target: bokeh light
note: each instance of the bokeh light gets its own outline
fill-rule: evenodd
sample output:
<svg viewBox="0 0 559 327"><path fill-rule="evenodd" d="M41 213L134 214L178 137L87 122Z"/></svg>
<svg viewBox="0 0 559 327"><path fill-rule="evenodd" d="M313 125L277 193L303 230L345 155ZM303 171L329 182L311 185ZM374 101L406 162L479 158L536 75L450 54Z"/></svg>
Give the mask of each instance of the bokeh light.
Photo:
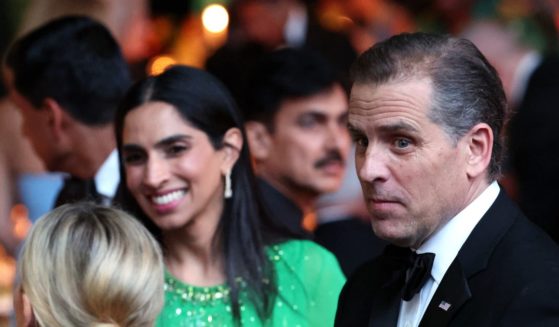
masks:
<svg viewBox="0 0 559 327"><path fill-rule="evenodd" d="M225 7L221 5L217 4L212 4L203 9L202 15L202 21L204 28L210 32L215 33L219 33L224 31L228 27L229 21L229 15Z"/></svg>
<svg viewBox="0 0 559 327"><path fill-rule="evenodd" d="M154 57L150 62L148 66L148 74L153 76L154 75L158 75L162 73L168 68L171 66L176 64L176 60L173 58L169 56L165 55L161 55L161 56Z"/></svg>

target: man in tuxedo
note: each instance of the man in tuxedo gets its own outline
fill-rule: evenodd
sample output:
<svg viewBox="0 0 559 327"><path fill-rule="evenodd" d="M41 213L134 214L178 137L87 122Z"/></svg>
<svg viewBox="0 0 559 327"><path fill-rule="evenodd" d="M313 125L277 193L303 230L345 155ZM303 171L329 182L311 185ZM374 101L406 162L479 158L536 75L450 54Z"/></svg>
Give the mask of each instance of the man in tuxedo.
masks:
<svg viewBox="0 0 559 327"><path fill-rule="evenodd" d="M391 242L383 254L364 265L348 280L340 297L335 326L559 326L559 249L548 236L525 217L494 181L499 175L503 146L502 131L506 113L504 91L496 71L470 41L434 34L415 33L398 35L375 45L359 57L352 71L354 82L350 97L348 125L356 146L356 165L374 232L381 238Z"/></svg>
<svg viewBox="0 0 559 327"><path fill-rule="evenodd" d="M87 197L108 204L115 193L119 180L117 155L112 122L115 111L121 98L131 83L128 68L118 45L108 29L98 22L84 16L69 16L53 20L31 31L16 41L6 55L4 74L10 98L17 106L23 117L22 131L30 140L34 149L49 171L65 172L69 175L55 205L78 200Z"/></svg>

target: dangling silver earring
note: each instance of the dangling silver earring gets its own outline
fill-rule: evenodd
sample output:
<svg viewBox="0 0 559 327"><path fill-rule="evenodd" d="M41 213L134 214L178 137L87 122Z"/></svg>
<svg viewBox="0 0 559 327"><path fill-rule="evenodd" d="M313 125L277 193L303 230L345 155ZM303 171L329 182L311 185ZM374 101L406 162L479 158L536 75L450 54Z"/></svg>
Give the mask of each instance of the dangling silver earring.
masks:
<svg viewBox="0 0 559 327"><path fill-rule="evenodd" d="M232 189L231 176L231 171L228 171L225 175L225 181L224 198L228 199L232 197L233 193Z"/></svg>

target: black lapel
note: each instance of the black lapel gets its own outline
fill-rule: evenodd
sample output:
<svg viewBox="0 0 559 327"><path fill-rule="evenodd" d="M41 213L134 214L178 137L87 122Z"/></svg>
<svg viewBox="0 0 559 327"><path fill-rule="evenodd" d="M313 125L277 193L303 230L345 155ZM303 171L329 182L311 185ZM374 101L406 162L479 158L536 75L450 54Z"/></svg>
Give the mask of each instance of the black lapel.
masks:
<svg viewBox="0 0 559 327"><path fill-rule="evenodd" d="M426 311L420 323L420 327L448 326L449 322L459 310L472 296L468 282L469 278L478 272L484 270L487 266L494 249L511 226L519 212L511 201L501 190L496 200L474 229L462 247L457 256L445 274Z"/></svg>
<svg viewBox="0 0 559 327"><path fill-rule="evenodd" d="M405 277L405 269L407 265L410 249L397 247L393 245L388 245L380 258L379 263L381 270L378 276L381 283L372 300L369 322L369 327L390 326L394 326L397 324L402 292L402 287Z"/></svg>
<svg viewBox="0 0 559 327"><path fill-rule="evenodd" d="M457 313L459 308L471 297L470 289L465 275L459 261L455 259L444 276L426 311L420 324L420 327L426 327L447 326L453 316Z"/></svg>
<svg viewBox="0 0 559 327"><path fill-rule="evenodd" d="M398 323L399 310L401 301L401 287L398 287L398 283L394 283L387 287L381 287L373 299L371 308L371 312L369 320L369 327L394 326Z"/></svg>
<svg viewBox="0 0 559 327"><path fill-rule="evenodd" d="M468 278L474 274L486 268L493 252L520 213L517 208L506 195L502 189L496 200L474 229L460 250L457 257L462 265L466 277Z"/></svg>

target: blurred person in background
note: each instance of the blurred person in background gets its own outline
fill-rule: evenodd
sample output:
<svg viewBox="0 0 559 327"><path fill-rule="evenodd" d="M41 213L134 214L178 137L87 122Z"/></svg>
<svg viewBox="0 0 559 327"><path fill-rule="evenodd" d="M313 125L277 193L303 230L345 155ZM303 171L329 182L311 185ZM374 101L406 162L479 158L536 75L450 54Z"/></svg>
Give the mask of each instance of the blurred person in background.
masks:
<svg viewBox="0 0 559 327"><path fill-rule="evenodd" d="M556 123L559 119L559 112L554 101L559 93L559 57L556 52L551 51L545 52L538 49L531 41L539 36L525 35L519 28L523 26L514 21L494 20L480 20L472 23L462 35L474 42L499 72L508 100L509 111L512 115L506 131L508 136L508 152L504 176L500 181L507 191L519 204L528 217L550 234L555 241L559 243L559 204L556 200L559 196L557 185L559 185L559 154L551 149L559 148L559 138L556 132Z"/></svg>
<svg viewBox="0 0 559 327"><path fill-rule="evenodd" d="M320 53L332 67L345 88L349 87L348 70L356 55L355 51L346 35L326 29L320 24L315 12L315 8L302 0L237 0L232 2L231 8L232 22L227 43L206 61L206 69L219 78L231 91L236 98L242 96L242 86L246 81L246 74L262 54L284 47L303 48Z"/></svg>
<svg viewBox="0 0 559 327"><path fill-rule="evenodd" d="M33 222L53 207L58 193L63 183L63 175L56 172L48 173L41 160L29 145L29 140L23 136L20 130L21 120L20 114L11 101L0 100L1 130L5 136L0 143L0 176L4 176L7 186L0 193L0 242L13 256L25 232L22 219L28 218ZM27 1L2 1L0 13L5 16L2 20L2 51L15 34L21 36L55 18L71 14L81 14L96 18L106 25L122 48L124 56L136 77L145 75L144 67L148 51L146 39L150 34L148 19L148 0L118 1L94 0L79 1L61 0L29 0ZM22 203L27 211L17 211L24 212L23 216L10 217L10 209L18 203Z"/></svg>
<svg viewBox="0 0 559 327"><path fill-rule="evenodd" d="M284 225L296 234L305 235L308 229L315 226L303 226L303 215L314 214L316 201L320 195L337 190L341 185L344 176L346 162L351 143L347 129L347 96L338 78L323 57L311 51L286 48L267 54L260 59L250 73L242 106L246 122L247 133L256 173L266 201L277 223Z"/></svg>
<svg viewBox="0 0 559 327"><path fill-rule="evenodd" d="M10 98L20 111L23 118L22 132L30 139L34 149L49 171L57 171L69 174L55 202L55 206L88 197L101 203L109 204L115 195L119 180L117 155L115 145L112 120L118 103L131 82L128 67L115 40L107 28L97 21L85 16L67 16L48 22L18 39L8 51L3 69Z"/></svg>

